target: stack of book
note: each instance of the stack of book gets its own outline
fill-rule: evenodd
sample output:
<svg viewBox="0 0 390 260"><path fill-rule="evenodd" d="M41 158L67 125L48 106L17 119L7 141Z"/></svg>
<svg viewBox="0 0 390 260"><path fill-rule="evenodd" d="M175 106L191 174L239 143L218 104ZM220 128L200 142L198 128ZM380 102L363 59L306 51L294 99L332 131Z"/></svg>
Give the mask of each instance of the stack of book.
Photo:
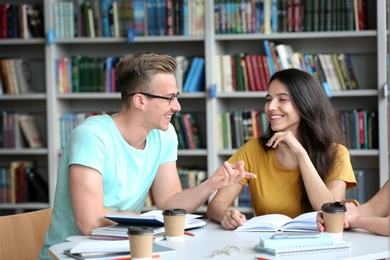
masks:
<svg viewBox="0 0 390 260"><path fill-rule="evenodd" d="M130 256L131 250L130 246L129 241L83 241L78 244L72 248L64 250L64 254L73 258L80 259L94 258L95 259L131 259ZM175 254L177 250L172 248L153 243L153 247L152 249L153 255Z"/></svg>

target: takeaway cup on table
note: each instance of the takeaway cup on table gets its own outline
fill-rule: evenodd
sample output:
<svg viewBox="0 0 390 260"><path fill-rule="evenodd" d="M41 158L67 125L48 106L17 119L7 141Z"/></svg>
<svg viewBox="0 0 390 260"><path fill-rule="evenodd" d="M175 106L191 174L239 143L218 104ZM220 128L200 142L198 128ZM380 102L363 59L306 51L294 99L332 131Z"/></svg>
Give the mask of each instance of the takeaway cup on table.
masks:
<svg viewBox="0 0 390 260"><path fill-rule="evenodd" d="M164 220L165 236L166 240L182 240L184 237L185 221L185 217L186 213L184 209L172 209L168 210L164 210L162 213Z"/></svg>
<svg viewBox="0 0 390 260"><path fill-rule="evenodd" d="M143 260L152 259L153 237L153 229L149 227L129 227L128 230L129 241L130 245L130 249L131 259L134 260Z"/></svg>
<svg viewBox="0 0 390 260"><path fill-rule="evenodd" d="M325 232L329 233L335 237L341 237L343 233L344 225L344 220L346 209L345 205L341 202L331 202L323 204L321 209L323 213L324 224Z"/></svg>

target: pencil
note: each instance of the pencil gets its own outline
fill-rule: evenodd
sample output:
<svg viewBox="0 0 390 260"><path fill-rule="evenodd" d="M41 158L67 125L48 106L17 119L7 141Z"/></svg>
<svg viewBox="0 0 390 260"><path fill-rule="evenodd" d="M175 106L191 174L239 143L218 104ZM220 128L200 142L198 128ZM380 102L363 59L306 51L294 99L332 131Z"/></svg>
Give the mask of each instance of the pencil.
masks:
<svg viewBox="0 0 390 260"><path fill-rule="evenodd" d="M187 231L185 231L184 234L187 235L191 236L195 236L195 234Z"/></svg>

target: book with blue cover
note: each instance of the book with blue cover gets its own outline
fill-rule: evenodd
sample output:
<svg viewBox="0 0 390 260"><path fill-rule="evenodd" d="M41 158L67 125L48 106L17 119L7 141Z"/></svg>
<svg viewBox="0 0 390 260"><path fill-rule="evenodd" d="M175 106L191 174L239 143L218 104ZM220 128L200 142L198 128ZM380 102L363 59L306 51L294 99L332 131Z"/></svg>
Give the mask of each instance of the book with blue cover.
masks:
<svg viewBox="0 0 390 260"><path fill-rule="evenodd" d="M183 92L195 92L204 91L205 79L205 71L204 73L205 65L205 61L203 57L194 57L194 58L190 66L190 68L183 87Z"/></svg>
<svg viewBox="0 0 390 260"><path fill-rule="evenodd" d="M293 232L279 232L275 234L284 235L282 234L287 233L285 237L281 236L281 238L275 238L274 233L262 234L259 237L260 241L259 243L262 247L267 248L275 249L284 247L307 246L333 244L334 242L334 238L331 234L327 233L313 233L313 236L307 235L309 236L292 236L290 235L295 233ZM307 234L306 232L302 234ZM289 238L290 236L293 238Z"/></svg>
<svg viewBox="0 0 390 260"><path fill-rule="evenodd" d="M290 246L275 248L266 248L259 244L255 244L255 250L262 253L265 253L277 256L295 255L307 253L322 253L331 252L346 251L350 250L351 246L351 242L339 241L330 244L316 245Z"/></svg>

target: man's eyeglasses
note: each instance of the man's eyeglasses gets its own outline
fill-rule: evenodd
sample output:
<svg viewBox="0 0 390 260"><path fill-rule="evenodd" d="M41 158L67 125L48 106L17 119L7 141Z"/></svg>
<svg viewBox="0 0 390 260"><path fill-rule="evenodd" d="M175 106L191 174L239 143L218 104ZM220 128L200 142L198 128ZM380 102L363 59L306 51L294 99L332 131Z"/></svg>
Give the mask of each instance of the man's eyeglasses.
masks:
<svg viewBox="0 0 390 260"><path fill-rule="evenodd" d="M128 94L128 96L132 96L136 94L141 94L146 96L150 98L157 98L161 99L168 100L170 106L172 102L172 101L176 99L178 99L179 93L175 94L177 95L172 95L171 97L161 96L147 93L143 92L134 92L136 93L132 93Z"/></svg>

